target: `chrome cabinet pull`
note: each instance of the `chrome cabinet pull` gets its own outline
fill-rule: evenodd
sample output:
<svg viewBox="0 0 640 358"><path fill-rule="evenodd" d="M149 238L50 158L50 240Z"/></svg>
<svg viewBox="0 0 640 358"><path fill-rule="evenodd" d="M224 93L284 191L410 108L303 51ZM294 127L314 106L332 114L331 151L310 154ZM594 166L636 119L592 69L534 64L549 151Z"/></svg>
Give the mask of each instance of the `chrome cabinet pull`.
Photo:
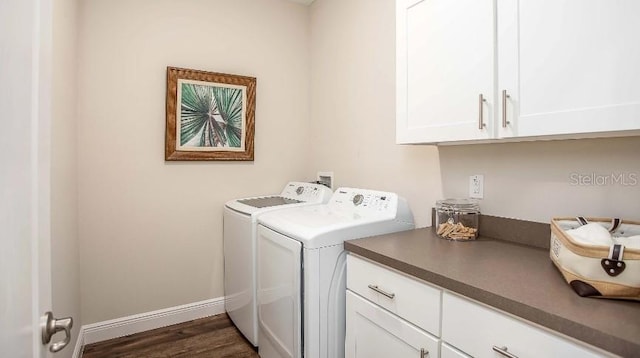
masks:
<svg viewBox="0 0 640 358"><path fill-rule="evenodd" d="M502 128L506 128L509 123L510 125L510 123L507 119L507 99L511 97L508 95L506 90L502 90Z"/></svg>
<svg viewBox="0 0 640 358"><path fill-rule="evenodd" d="M500 347L494 346L492 347L493 351L494 351L508 358L518 358L517 356L508 352L508 348L505 346Z"/></svg>
<svg viewBox="0 0 640 358"><path fill-rule="evenodd" d="M368 287L376 292L381 294L389 298L390 299L394 299L395 295L395 293L389 293L381 289L376 285L371 285L372 284L368 285Z"/></svg>
<svg viewBox="0 0 640 358"><path fill-rule="evenodd" d="M425 358L427 357L429 353L427 349L421 348L420 353L420 358Z"/></svg>
<svg viewBox="0 0 640 358"><path fill-rule="evenodd" d="M64 330L66 335L64 340L52 344L49 348L50 352L54 353L58 352L64 348L69 344L71 337L71 329L73 325L73 319L70 317L59 319L54 319L52 312L46 312L41 325L42 337L42 344L49 344L53 335L56 333Z"/></svg>
<svg viewBox="0 0 640 358"><path fill-rule="evenodd" d="M480 94L479 97L479 122L478 126L479 130L483 130L486 126L483 119L483 105L486 100L483 96L483 94Z"/></svg>

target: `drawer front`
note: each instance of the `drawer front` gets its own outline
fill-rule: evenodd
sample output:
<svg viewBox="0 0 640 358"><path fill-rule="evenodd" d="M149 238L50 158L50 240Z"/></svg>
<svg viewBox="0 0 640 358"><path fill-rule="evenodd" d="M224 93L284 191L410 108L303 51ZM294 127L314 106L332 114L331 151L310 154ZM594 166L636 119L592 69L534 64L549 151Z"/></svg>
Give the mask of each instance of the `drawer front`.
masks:
<svg viewBox="0 0 640 358"><path fill-rule="evenodd" d="M441 348L441 353L440 358L471 358L471 357L465 354L454 348L443 342Z"/></svg>
<svg viewBox="0 0 640 358"><path fill-rule="evenodd" d="M403 274L398 273L389 268L373 263L350 254L347 260L347 287L353 291L432 334L440 336L440 314L441 290Z"/></svg>
<svg viewBox="0 0 640 358"><path fill-rule="evenodd" d="M439 339L359 296L347 290L346 305L346 333L345 358L387 358L394 357L435 358L439 357Z"/></svg>
<svg viewBox="0 0 640 358"><path fill-rule="evenodd" d="M533 357L579 357L583 358L607 356L561 337L495 310L447 292L443 296L443 308L442 337L443 341L476 358L496 358L506 356L493 350L493 346L500 348L506 347L507 352L520 358Z"/></svg>

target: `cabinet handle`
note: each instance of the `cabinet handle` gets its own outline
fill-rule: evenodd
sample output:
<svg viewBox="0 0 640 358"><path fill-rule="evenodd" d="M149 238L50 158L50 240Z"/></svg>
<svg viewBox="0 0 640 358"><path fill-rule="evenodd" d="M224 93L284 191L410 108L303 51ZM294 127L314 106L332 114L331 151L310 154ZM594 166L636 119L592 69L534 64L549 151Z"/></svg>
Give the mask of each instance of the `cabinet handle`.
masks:
<svg viewBox="0 0 640 358"><path fill-rule="evenodd" d="M506 90L502 90L502 128L506 128L509 123L510 125L510 123L507 119L507 99L511 97L508 95Z"/></svg>
<svg viewBox="0 0 640 358"><path fill-rule="evenodd" d="M368 287L376 292L381 294L389 298L390 299L394 299L395 295L395 293L389 293L379 288L378 286L369 284Z"/></svg>
<svg viewBox="0 0 640 358"><path fill-rule="evenodd" d="M513 354L508 352L508 348L505 346L500 347L494 346L492 347L493 351L494 351L508 358L518 358L517 356Z"/></svg>
<svg viewBox="0 0 640 358"><path fill-rule="evenodd" d="M478 126L479 130L483 130L486 126L483 119L483 105L486 100L483 96L483 94L479 94L479 122Z"/></svg>
<svg viewBox="0 0 640 358"><path fill-rule="evenodd" d="M429 352L429 351L423 348L421 348L420 353L420 358L426 358L428 356Z"/></svg>

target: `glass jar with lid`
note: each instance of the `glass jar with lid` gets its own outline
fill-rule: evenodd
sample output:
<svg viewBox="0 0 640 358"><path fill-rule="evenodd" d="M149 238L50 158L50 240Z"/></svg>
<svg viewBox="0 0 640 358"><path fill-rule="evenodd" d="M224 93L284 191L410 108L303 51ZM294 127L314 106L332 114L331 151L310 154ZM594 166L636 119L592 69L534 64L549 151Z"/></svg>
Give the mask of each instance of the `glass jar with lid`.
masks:
<svg viewBox="0 0 640 358"><path fill-rule="evenodd" d="M464 241L475 240L478 236L480 209L479 204L477 200L464 198L466 199L450 199L438 200L436 203L436 221L435 225L437 235L448 240Z"/></svg>

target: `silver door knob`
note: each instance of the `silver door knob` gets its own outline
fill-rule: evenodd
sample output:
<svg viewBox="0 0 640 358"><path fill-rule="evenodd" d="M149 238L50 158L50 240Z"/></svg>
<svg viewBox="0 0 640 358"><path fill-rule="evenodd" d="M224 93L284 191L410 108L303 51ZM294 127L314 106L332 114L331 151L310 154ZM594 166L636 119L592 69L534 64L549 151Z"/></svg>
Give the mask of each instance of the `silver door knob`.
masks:
<svg viewBox="0 0 640 358"><path fill-rule="evenodd" d="M51 344L49 350L53 353L59 352L69 344L71 337L71 329L73 325L73 319L70 317L59 319L54 319L52 312L46 312L43 318L41 326L42 334L42 341L43 345L49 344L53 335L58 332L65 331L66 336L64 340Z"/></svg>

